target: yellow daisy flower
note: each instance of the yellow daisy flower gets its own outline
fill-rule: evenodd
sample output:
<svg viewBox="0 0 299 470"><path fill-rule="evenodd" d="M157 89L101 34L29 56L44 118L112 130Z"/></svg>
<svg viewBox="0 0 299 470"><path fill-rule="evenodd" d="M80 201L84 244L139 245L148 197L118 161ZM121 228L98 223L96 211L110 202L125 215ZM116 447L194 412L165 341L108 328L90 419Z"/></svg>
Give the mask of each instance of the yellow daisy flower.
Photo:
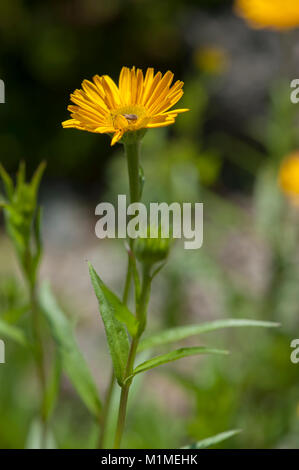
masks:
<svg viewBox="0 0 299 470"><path fill-rule="evenodd" d="M282 163L279 172L279 183L280 187L284 193L294 204L299 205L299 151L295 151L285 158Z"/></svg>
<svg viewBox="0 0 299 470"><path fill-rule="evenodd" d="M71 95L71 101L75 104L68 106L72 119L63 122L62 127L67 128L74 128L91 132L113 134L111 145L113 145L121 139L125 133L138 131L142 129L168 126L174 123L178 114L189 110L183 109L170 110L179 100L183 94L183 81L177 81L171 86L174 74L168 70L163 76L161 72L154 73L154 68L148 68L144 77L142 69L123 67L120 73L118 87L108 75L101 76L95 75L92 82L84 79L81 90L77 89Z"/></svg>
<svg viewBox="0 0 299 470"><path fill-rule="evenodd" d="M259 28L269 28L277 30L288 30L299 26L299 0L235 0L235 5L236 11L248 21L251 26Z"/></svg>

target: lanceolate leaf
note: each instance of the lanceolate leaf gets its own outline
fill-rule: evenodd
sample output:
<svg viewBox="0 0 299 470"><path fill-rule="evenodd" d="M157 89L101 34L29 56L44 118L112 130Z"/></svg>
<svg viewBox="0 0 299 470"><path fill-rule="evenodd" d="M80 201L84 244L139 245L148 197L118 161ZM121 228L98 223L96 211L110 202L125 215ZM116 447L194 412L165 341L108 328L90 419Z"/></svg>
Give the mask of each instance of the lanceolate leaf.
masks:
<svg viewBox="0 0 299 470"><path fill-rule="evenodd" d="M54 339L57 345L60 355L63 369L66 373L82 400L90 411L98 418L101 410L101 404L99 399L97 387L94 382L85 360L78 347L75 339L71 323L59 307L54 297L48 284L44 284L41 289L39 298L42 310L48 322Z"/></svg>
<svg viewBox="0 0 299 470"><path fill-rule="evenodd" d="M196 347L184 348L178 349L162 355L157 356L149 360L144 362L136 367L133 372L133 376L140 373L156 367L167 363L172 362L185 357L198 355L205 354L218 354L227 355L228 351L216 349L209 348L201 346L202 347Z"/></svg>
<svg viewBox="0 0 299 470"><path fill-rule="evenodd" d="M16 180L17 178L16 184L16 188L19 189L25 183L26 177L26 166L24 161L21 161L19 165L19 169L18 170Z"/></svg>
<svg viewBox="0 0 299 470"><path fill-rule="evenodd" d="M28 346L28 343L26 337L23 332L22 330L17 327L2 320L0 320L0 338L7 338L14 341L23 346Z"/></svg>
<svg viewBox="0 0 299 470"><path fill-rule="evenodd" d="M46 389L43 401L43 414L47 422L48 420L54 410L59 391L62 368L61 359L59 352L57 352L52 365L52 368Z"/></svg>
<svg viewBox="0 0 299 470"><path fill-rule="evenodd" d="M100 278L98 278L103 293L110 304L114 312L115 317L121 322L125 324L131 336L133 336L137 333L138 325L136 318L127 307L126 305L122 303L118 297L102 282Z"/></svg>
<svg viewBox="0 0 299 470"><path fill-rule="evenodd" d="M129 343L127 333L124 324L117 319L117 313L116 311L118 307L115 302L115 297L112 301L111 293L107 294L107 289L99 277L91 264L89 262L89 270L92 283L95 293L99 303L100 313L104 324L108 345L112 360L116 378L119 384L122 384L125 376L125 372L129 351Z"/></svg>
<svg viewBox="0 0 299 470"><path fill-rule="evenodd" d="M36 196L37 192L39 188L42 177L44 172L46 168L46 162L44 161L40 163L33 176L30 184L34 195Z"/></svg>
<svg viewBox="0 0 299 470"><path fill-rule="evenodd" d="M13 182L11 178L2 165L1 163L0 166L0 176L3 182L8 200L11 201L13 196L14 187Z"/></svg>
<svg viewBox="0 0 299 470"><path fill-rule="evenodd" d="M156 334L154 334L146 338L140 343L139 350L140 351L154 347L182 340L192 336L207 332L225 328L238 327L278 327L279 323L270 322L246 319L224 319L203 323L196 325L190 325L169 329Z"/></svg>
<svg viewBox="0 0 299 470"><path fill-rule="evenodd" d="M204 439L193 444L192 445L183 447L183 449L204 449L210 447L219 443L241 432L241 430L231 430L229 431L223 432L208 438Z"/></svg>

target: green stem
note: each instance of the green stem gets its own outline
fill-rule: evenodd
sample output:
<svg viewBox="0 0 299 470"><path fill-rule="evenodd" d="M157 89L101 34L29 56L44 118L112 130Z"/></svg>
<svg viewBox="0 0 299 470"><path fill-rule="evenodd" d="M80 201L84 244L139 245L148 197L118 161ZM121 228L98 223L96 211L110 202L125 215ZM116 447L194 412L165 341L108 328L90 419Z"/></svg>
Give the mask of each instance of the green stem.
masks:
<svg viewBox="0 0 299 470"><path fill-rule="evenodd" d="M150 275L150 265L144 264L142 267L143 272L142 273L142 286L140 298L137 311L137 317L139 325L138 330L138 338L140 338L144 331L146 326L147 317L146 312L147 314L147 307L150 295L150 291L152 278Z"/></svg>
<svg viewBox="0 0 299 470"><path fill-rule="evenodd" d="M136 141L131 143L124 143L125 153L127 162L129 181L130 203L140 202L141 194L140 177L139 172L140 168L139 163L140 141ZM126 287L127 297L128 297L132 276L134 269L134 264L135 260L132 254L134 250L134 239L130 239L129 244L131 252L128 255L128 269L126 283ZM135 284L135 298L137 302L136 296L137 292L137 287Z"/></svg>
<svg viewBox="0 0 299 470"><path fill-rule="evenodd" d="M130 203L138 202L140 199L140 192L139 169L139 154L140 142L138 141L133 143L128 144L124 144L128 168L129 181L130 195Z"/></svg>
<svg viewBox="0 0 299 470"><path fill-rule="evenodd" d="M140 142L137 141L132 143L125 143L124 146L128 169L130 196L130 203L138 202L140 198L139 163L139 152ZM117 427L114 446L115 448L119 448L125 424L128 396L130 385L128 382L122 389L120 401ZM126 376L131 375L131 371L133 370L138 343L138 338L133 338L129 354L126 370ZM128 257L128 268L125 286L124 298L127 302L131 282L133 266L132 265L132 258L129 252ZM130 239L130 248L133 252L134 244L134 240Z"/></svg>
<svg viewBox="0 0 299 470"><path fill-rule="evenodd" d="M143 265L143 279L140 300L137 309L136 316L139 321L139 327L137 335L132 341L127 364L126 369L126 379L132 375L138 346L140 338L146 326L146 314L148 301L149 299L151 283L151 278L148 265ZM124 384L122 387L119 409L117 427L114 445L115 450L120 448L120 447L126 420L127 405L129 392L132 380L124 380Z"/></svg>
<svg viewBox="0 0 299 470"><path fill-rule="evenodd" d="M137 287L135 284L136 317L140 322L140 326L137 335L132 340L126 368L125 379L132 375L139 339L144 330L146 323L146 309L148 301L151 280L148 269L145 269L143 273L143 281L140 299L137 299ZM130 203L138 202L141 196L141 192L139 172L139 153L140 141L133 142L124 144L128 168L130 195ZM125 425L128 399L131 380L127 380L122 387L116 433L115 437L114 448L118 449L120 446ZM123 302L127 303L128 299L135 259L132 255L134 251L134 240L130 239L130 247L131 253L128 254L128 267L123 298Z"/></svg>
<svg viewBox="0 0 299 470"><path fill-rule="evenodd" d="M106 432L107 425L108 421L111 402L115 381L115 375L113 369L112 371L110 381L107 392L105 398L103 409L103 413L100 421L101 427L98 445L99 449L103 449ZM122 300L125 305L127 305L129 292L131 281L131 264L129 258L128 263L126 278L123 295Z"/></svg>
<svg viewBox="0 0 299 470"><path fill-rule="evenodd" d="M34 351L36 364L37 374L40 386L41 401L40 404L40 412L41 420L43 428L42 441L42 447L45 448L46 446L47 423L46 416L44 410L44 402L46 391L46 377L44 361L44 353L42 337L40 326L39 310L36 295L36 284L31 282L30 289L30 301L32 313L32 328L34 340Z"/></svg>
<svg viewBox="0 0 299 470"><path fill-rule="evenodd" d="M114 389L115 379L114 371L112 370L110 381L107 392L105 398L105 400L103 408L103 413L100 420L101 426L98 448L103 450L104 446L104 443L109 413L111 402L113 390Z"/></svg>
<svg viewBox="0 0 299 470"><path fill-rule="evenodd" d="M125 144L125 152L127 161L129 178L130 198L131 203L139 201L140 195L139 172L139 148L140 142L136 142L131 144ZM107 424L110 406L115 379L114 372L112 374L105 400L103 414L101 422L101 429L99 441L99 448L103 447ZM132 258L129 252L128 257L128 262L127 271L123 295L123 303L126 305L128 301L132 277L132 272L133 268L132 263ZM127 403L128 391L123 389L122 392L121 405L122 409L121 414L126 413L126 407ZM133 250L134 240L130 239L130 249ZM134 339L132 343L133 346Z"/></svg>
<svg viewBox="0 0 299 470"><path fill-rule="evenodd" d="M112 371L110 381L107 392L105 398L103 409L103 413L100 421L101 425L98 448L103 449L107 426L113 390L114 389L115 379L114 371ZM123 295L122 300L125 305L127 305L129 292L131 281L131 264L129 258L128 263L126 278Z"/></svg>
<svg viewBox="0 0 299 470"><path fill-rule="evenodd" d="M115 449L119 449L121 444L122 437L125 425L127 406L129 390L131 384L129 380L122 387L121 395L120 400L118 418L114 446ZM138 338L134 338L132 341L127 363L126 372L126 377L132 375L134 364L138 343Z"/></svg>

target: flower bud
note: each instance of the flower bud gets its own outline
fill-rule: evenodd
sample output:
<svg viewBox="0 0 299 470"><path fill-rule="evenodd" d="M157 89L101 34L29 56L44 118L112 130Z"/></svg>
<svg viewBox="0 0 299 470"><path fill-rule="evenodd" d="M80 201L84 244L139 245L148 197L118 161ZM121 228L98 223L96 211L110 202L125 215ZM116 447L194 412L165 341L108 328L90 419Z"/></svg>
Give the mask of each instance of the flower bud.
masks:
<svg viewBox="0 0 299 470"><path fill-rule="evenodd" d="M150 238L149 236L145 238L138 238L135 243L135 247L134 250L136 257L140 262L152 265L156 263L164 261L168 256L170 248L171 240L170 238L163 237L159 235L158 238Z"/></svg>

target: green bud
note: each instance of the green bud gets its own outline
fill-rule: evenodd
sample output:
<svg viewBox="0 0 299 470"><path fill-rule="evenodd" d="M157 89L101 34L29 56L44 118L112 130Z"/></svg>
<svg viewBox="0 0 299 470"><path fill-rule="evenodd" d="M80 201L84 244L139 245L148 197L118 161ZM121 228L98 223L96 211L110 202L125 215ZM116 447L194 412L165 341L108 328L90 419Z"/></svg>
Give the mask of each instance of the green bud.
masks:
<svg viewBox="0 0 299 470"><path fill-rule="evenodd" d="M170 249L171 239L159 236L158 238L149 238L151 237L143 238L138 238L135 243L134 250L136 257L140 262L152 265L156 263L164 261L168 256Z"/></svg>

